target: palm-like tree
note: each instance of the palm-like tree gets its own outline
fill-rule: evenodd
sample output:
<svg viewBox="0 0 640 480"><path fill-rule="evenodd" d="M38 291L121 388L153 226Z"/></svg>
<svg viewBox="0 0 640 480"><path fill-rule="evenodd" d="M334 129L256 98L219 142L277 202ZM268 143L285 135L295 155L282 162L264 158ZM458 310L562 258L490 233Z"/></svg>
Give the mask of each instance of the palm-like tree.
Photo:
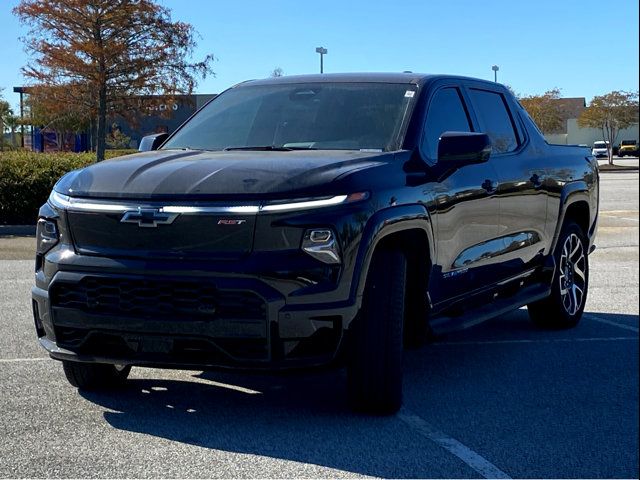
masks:
<svg viewBox="0 0 640 480"><path fill-rule="evenodd" d="M0 99L0 149L4 151L4 136L5 128L9 126L12 121L12 117L15 117L13 111L10 106L8 102Z"/></svg>

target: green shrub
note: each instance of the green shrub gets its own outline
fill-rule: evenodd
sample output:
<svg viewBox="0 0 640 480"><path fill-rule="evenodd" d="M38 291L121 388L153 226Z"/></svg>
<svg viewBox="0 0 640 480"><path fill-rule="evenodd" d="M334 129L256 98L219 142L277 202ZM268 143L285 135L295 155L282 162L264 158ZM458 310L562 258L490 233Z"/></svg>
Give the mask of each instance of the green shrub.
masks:
<svg viewBox="0 0 640 480"><path fill-rule="evenodd" d="M36 222L38 209L47 199L53 186L59 178L69 171L89 165L95 162L95 153L72 153L68 152L52 153L40 153L24 151L14 151L12 152L0 152L0 224L32 224ZM110 158L135 152L135 150L108 150L106 156Z"/></svg>

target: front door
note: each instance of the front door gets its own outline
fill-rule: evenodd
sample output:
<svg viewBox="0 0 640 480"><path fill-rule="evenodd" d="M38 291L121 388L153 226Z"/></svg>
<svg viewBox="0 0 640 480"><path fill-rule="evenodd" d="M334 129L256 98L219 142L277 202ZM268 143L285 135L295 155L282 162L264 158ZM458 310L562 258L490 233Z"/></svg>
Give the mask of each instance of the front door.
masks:
<svg viewBox="0 0 640 480"><path fill-rule="evenodd" d="M500 210L499 201L495 195L499 187L497 173L490 159L484 163L464 166L452 171L443 171L433 185L433 224L436 231L436 252L429 287L430 298L435 309L452 301L463 300L470 294L498 281L496 258L503 249L503 243L499 238ZM437 163L437 146L441 134L447 131L469 132L473 130L468 109L459 88L452 86L443 86L434 92L429 102L420 149L425 160L433 165L433 172L440 172Z"/></svg>

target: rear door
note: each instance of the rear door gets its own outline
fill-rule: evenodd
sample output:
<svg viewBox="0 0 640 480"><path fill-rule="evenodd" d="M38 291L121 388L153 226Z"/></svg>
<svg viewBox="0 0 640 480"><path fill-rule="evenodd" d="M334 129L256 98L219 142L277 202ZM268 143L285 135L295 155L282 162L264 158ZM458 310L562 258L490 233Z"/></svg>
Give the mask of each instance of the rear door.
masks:
<svg viewBox="0 0 640 480"><path fill-rule="evenodd" d="M530 146L516 108L507 92L499 85L494 89L484 83L478 86L470 85L466 90L478 130L489 135L492 142L491 160L498 174L499 185L495 194L499 202L501 215L497 233L504 243L503 250L497 259L499 271L495 272L504 280L532 270L542 263L544 246L548 243L545 237L548 192L547 187L547 172L544 167L545 161L540 152Z"/></svg>
<svg viewBox="0 0 640 480"><path fill-rule="evenodd" d="M496 240L499 235L500 209L496 193L498 186L498 175L490 161L484 163L466 166L440 174L433 185L434 201L433 211L436 243L436 257L429 289L432 302L436 308L452 301L463 299L469 294L493 283L495 279L495 256L502 248L502 244ZM437 158L438 141L442 133L449 131L466 132L474 131L466 103L459 86L443 84L434 91L428 103L420 148L422 157L438 171Z"/></svg>

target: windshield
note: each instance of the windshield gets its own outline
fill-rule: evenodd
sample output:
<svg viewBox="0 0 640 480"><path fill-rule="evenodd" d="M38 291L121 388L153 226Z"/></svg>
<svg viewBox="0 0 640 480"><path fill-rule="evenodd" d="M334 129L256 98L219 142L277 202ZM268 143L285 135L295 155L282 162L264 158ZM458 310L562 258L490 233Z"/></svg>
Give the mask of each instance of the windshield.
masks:
<svg viewBox="0 0 640 480"><path fill-rule="evenodd" d="M593 148L598 149L603 149L607 148L607 147L606 143L602 142L595 142Z"/></svg>
<svg viewBox="0 0 640 480"><path fill-rule="evenodd" d="M394 150L400 148L402 129L415 93L415 86L410 84L366 83L301 83L251 86L243 86L226 91L206 106L169 139L162 149L194 149L211 150L263 148L304 149Z"/></svg>
<svg viewBox="0 0 640 480"><path fill-rule="evenodd" d="M636 141L632 140L623 140L621 143L622 146L634 146L636 145Z"/></svg>

